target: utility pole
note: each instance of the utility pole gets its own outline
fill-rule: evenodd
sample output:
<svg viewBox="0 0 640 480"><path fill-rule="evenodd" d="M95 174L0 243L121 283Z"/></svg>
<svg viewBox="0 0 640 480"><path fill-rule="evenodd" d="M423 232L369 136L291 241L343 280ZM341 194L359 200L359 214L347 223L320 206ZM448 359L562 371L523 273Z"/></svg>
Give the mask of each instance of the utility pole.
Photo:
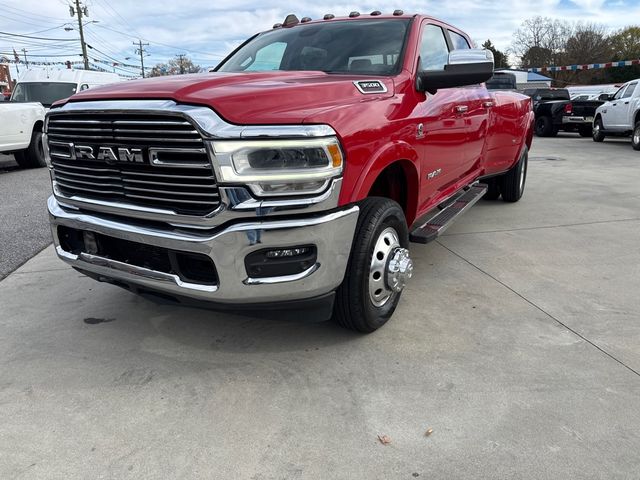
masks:
<svg viewBox="0 0 640 480"><path fill-rule="evenodd" d="M84 40L83 26L82 21L83 16L89 16L88 12L88 8L85 6L81 6L80 0L75 0L75 10L73 6L69 6L70 15L73 17L76 13L78 18L78 25L80 37L83 58L84 66L84 70L89 70L89 64L88 60L86 44Z"/></svg>
<svg viewBox="0 0 640 480"><path fill-rule="evenodd" d="M29 66L27 56L27 51L24 47L22 50L22 51L24 55L24 59L26 66L27 70Z"/></svg>
<svg viewBox="0 0 640 480"><path fill-rule="evenodd" d="M144 62L143 58L146 51L143 47L149 45L149 43L142 43L142 40L139 39L137 43L133 42L134 45L138 45L138 47L135 52L140 54L141 68L142 79L143 78L145 78L144 66Z"/></svg>
<svg viewBox="0 0 640 480"><path fill-rule="evenodd" d="M177 56L179 60L180 75L185 73L184 64L184 60L185 54L178 54Z"/></svg>

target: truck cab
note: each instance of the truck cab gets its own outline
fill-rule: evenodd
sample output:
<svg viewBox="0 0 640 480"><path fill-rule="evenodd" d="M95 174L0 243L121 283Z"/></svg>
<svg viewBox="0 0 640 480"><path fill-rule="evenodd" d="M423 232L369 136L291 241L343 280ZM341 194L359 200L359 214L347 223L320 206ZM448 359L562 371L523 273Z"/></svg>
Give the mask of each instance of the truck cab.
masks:
<svg viewBox="0 0 640 480"><path fill-rule="evenodd" d="M610 99L598 108L594 119L593 130L593 140L600 143L607 136L631 135L632 141L632 147L636 150L640 150L640 79L636 79L628 82L621 86L615 94L610 97Z"/></svg>

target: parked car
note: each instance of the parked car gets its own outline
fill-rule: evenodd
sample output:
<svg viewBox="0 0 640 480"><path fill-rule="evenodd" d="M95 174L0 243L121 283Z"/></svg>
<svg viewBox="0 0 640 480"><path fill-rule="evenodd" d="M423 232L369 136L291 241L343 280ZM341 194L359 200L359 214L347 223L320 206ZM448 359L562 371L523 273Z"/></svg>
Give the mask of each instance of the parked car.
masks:
<svg viewBox="0 0 640 480"><path fill-rule="evenodd" d="M596 112L593 124L593 140L597 142L602 142L608 136L630 135L632 146L635 150L640 150L640 89L638 85L640 78L626 83L606 102L599 107Z"/></svg>
<svg viewBox="0 0 640 480"><path fill-rule="evenodd" d="M38 103L24 103L0 102L0 118L2 126L0 130L0 153L13 154L19 167L26 168L42 167L46 166L42 142L42 134L45 111L44 107Z"/></svg>
<svg viewBox="0 0 640 480"><path fill-rule="evenodd" d="M433 17L395 13L348 16L314 21L288 16L285 22L248 40L222 61L213 73L152 78L85 91L53 106L47 117L46 138L51 160L54 195L47 201L56 250L61 259L87 275L145 295L185 303L203 301L219 307L265 309L305 308L304 317L334 318L346 328L371 333L389 321L412 274L410 242L429 243L487 192L514 203L523 196L534 121L530 98L514 92L489 92L483 83L493 75L493 56L489 51L471 49L472 41L466 33Z"/></svg>
<svg viewBox="0 0 640 480"><path fill-rule="evenodd" d="M493 76L485 83L487 90L499 90L516 91L517 89L516 77L514 74L506 72L494 72Z"/></svg>
<svg viewBox="0 0 640 480"><path fill-rule="evenodd" d="M555 136L561 130L569 132L577 132L583 137L590 137L592 133L592 124L596 108L604 102L600 100L571 100L568 89L544 88L542 89L525 89L523 93L531 97L535 114L535 129L536 135L543 137Z"/></svg>

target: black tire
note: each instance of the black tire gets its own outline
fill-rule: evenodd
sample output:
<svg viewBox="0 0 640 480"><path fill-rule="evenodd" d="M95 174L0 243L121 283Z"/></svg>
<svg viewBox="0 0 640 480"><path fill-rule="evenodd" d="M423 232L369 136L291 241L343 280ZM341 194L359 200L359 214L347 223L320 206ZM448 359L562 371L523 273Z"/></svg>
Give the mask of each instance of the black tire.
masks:
<svg viewBox="0 0 640 480"><path fill-rule="evenodd" d="M592 132L593 130L591 125L580 125L578 128L578 132L581 137L590 137L592 136Z"/></svg>
<svg viewBox="0 0 640 480"><path fill-rule="evenodd" d="M518 163L500 178L501 181L500 186L502 197L505 202L513 203L519 201L523 194L525 186L528 166L528 151L526 147L525 148Z"/></svg>
<svg viewBox="0 0 640 480"><path fill-rule="evenodd" d="M592 137L594 142L603 142L605 138L605 134L603 132L603 126L601 118L597 117L594 123L592 131Z"/></svg>
<svg viewBox="0 0 640 480"><path fill-rule="evenodd" d="M535 132L537 136L544 137L548 137L556 135L558 131L554 129L552 119L547 116L541 116L535 119Z"/></svg>
<svg viewBox="0 0 640 480"><path fill-rule="evenodd" d="M46 165L42 140L42 131L34 130L32 134L30 145L26 150L14 153L15 160L21 168L38 168L45 167Z"/></svg>
<svg viewBox="0 0 640 480"><path fill-rule="evenodd" d="M640 151L640 121L637 121L635 125L632 134L632 146L634 150L639 151Z"/></svg>
<svg viewBox="0 0 640 480"><path fill-rule="evenodd" d="M395 292L380 306L375 305L369 290L370 272L375 248L378 241L383 233L389 228L394 228L401 248L408 248L408 230L404 213L399 205L394 201L386 198L376 197L371 197L359 202L360 211L344 281L337 291L333 317L340 325L349 329L364 333L371 333L385 324L390 318L395 310L402 292Z"/></svg>
<svg viewBox="0 0 640 480"><path fill-rule="evenodd" d="M491 178L482 182L488 184L488 188L483 198L486 200L497 200L501 195L499 182L499 178Z"/></svg>

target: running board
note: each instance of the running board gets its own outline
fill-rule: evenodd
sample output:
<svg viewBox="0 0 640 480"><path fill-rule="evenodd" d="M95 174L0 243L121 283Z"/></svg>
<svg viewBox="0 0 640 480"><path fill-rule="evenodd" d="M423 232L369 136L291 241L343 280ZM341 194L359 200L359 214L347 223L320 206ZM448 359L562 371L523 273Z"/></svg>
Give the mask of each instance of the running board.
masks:
<svg viewBox="0 0 640 480"><path fill-rule="evenodd" d="M441 210L433 216L418 222L418 226L413 229L410 233L409 238L411 242L426 244L434 240L439 236L462 214L474 205L486 193L488 186L484 184L474 184L444 202L437 207Z"/></svg>

